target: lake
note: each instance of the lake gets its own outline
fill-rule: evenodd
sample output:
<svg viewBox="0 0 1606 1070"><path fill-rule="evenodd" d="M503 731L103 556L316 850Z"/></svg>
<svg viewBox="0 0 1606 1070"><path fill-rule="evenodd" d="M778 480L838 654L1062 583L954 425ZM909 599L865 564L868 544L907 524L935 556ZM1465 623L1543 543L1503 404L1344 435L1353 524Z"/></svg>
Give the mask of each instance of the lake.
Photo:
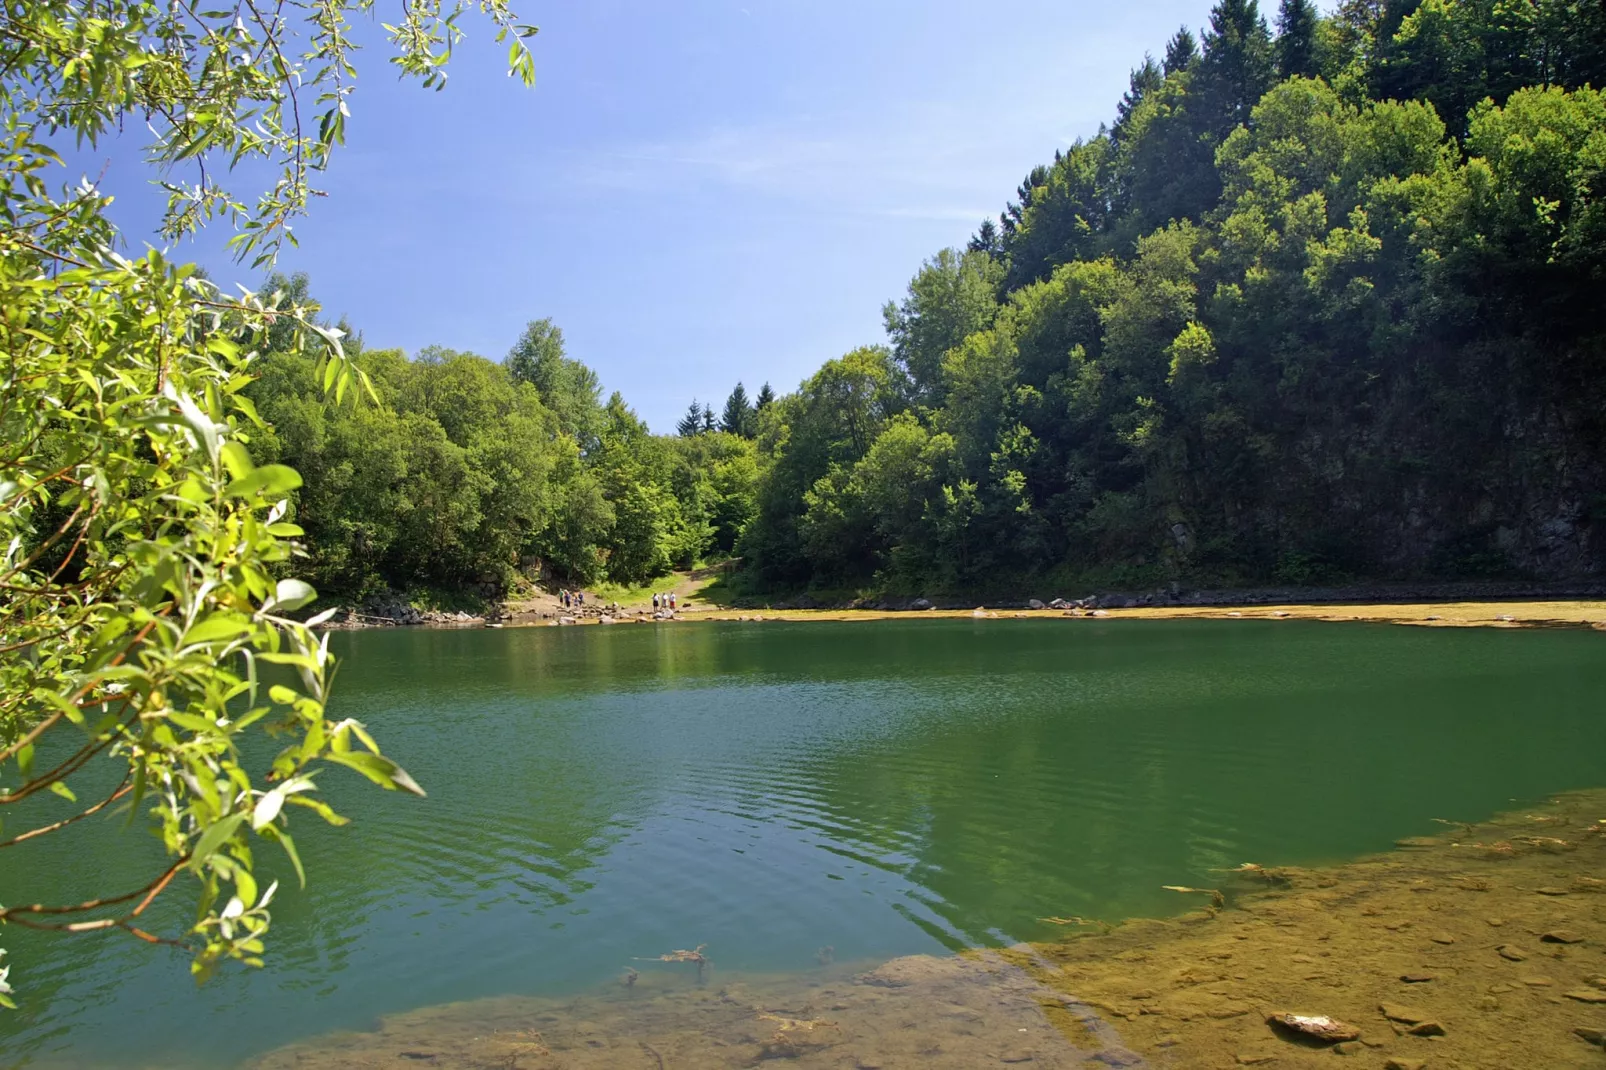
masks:
<svg viewBox="0 0 1606 1070"><path fill-rule="evenodd" d="M266 969L232 968L197 992L182 956L122 938L47 939L9 929L4 936L24 1011L0 1018L0 1066L229 1067L298 1038L370 1026L378 1016L482 997L593 992L667 951L702 946L717 977L777 976L904 955L1054 938L1052 917L1121 918L1175 913L1191 905L1163 885L1208 885L1233 865L1320 864L1386 849L1398 838L1439 832L1435 818L1472 821L1562 790L1606 783L1606 662L1600 634L1582 631L1423 628L1293 621L1134 621L1049 618L356 632L333 637L341 665L332 713L362 719L430 794L423 800L378 792L333 769L321 781L353 825L337 831L295 814L311 885L279 895ZM0 898L135 886L155 855L151 845L94 828L8 858Z"/></svg>

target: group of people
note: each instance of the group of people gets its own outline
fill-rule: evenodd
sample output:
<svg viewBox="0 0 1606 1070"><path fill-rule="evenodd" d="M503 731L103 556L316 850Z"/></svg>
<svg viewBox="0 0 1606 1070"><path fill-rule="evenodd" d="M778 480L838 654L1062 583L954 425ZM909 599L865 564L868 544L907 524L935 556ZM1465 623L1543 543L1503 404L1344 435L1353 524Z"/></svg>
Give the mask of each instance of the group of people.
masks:
<svg viewBox="0 0 1606 1070"><path fill-rule="evenodd" d="M652 593L652 606L655 613L661 611L675 612L678 608L678 598L675 593ZM586 603L586 596L582 590L560 590L560 600L564 609L573 609L583 607ZM604 605L603 610L618 609L618 603L613 603L611 607Z"/></svg>

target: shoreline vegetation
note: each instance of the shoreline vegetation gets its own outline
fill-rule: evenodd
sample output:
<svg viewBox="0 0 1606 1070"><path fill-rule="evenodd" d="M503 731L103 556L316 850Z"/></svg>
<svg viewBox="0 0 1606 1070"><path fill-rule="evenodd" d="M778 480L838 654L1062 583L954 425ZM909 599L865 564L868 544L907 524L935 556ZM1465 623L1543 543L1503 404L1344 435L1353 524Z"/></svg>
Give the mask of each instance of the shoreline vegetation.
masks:
<svg viewBox="0 0 1606 1070"><path fill-rule="evenodd" d="M628 973L620 982L570 999L513 997L455 1003L382 1018L373 1031L332 1034L279 1049L248 1064L254 1070L405 1066L480 1067L751 1066L782 1057L795 1067L917 1067L939 1056L953 1065L1333 1067L1333 1050L1365 1067L1483 1070L1515 1066L1598 1066L1606 1024L1606 879L1606 790L1562 794L1473 824L1441 819L1439 835L1399 839L1392 850L1333 865L1292 868L1246 862L1222 871L1212 887L1171 889L1198 906L1176 917L1121 920L1045 918L1066 931L1064 939L946 956L914 955L876 964L822 964L790 975L721 975L716 947L693 970L675 964ZM1288 1013L1333 1018L1347 1040L1321 1042L1270 1021Z"/></svg>

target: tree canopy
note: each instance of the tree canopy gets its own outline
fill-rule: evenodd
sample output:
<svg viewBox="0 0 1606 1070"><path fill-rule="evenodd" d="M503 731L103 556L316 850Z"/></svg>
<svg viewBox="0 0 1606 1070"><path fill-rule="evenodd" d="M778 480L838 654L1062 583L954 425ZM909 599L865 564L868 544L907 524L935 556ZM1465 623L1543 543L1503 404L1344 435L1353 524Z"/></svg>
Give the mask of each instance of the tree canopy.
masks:
<svg viewBox="0 0 1606 1070"><path fill-rule="evenodd" d="M964 248L939 251L884 313L890 350L855 350L771 404L759 438L767 474L741 548L761 585L1014 592L1029 584L1322 583L1405 577L1575 577L1603 567L1601 475L1606 471L1606 339L1599 322L1606 124L1599 85L1606 80L1606 20L1599 5L1561 1L1515 8L1458 0L1344 5L1326 17L1305 0L1282 0L1274 37L1254 0L1220 0L1198 39L1185 28L1134 69L1111 126L1030 171L997 221L986 220Z"/></svg>
<svg viewBox="0 0 1606 1070"><path fill-rule="evenodd" d="M0 394L0 583L0 807L9 817L0 846L15 854L36 837L74 835L83 819L120 810L157 836L166 857L141 888L85 889L83 902L0 904L0 923L74 933L117 931L186 948L200 977L228 959L260 963L275 888L254 878L254 843L280 846L301 872L287 817L297 806L340 823L316 790L327 767L346 767L392 790L419 791L358 722L327 717L329 653L301 615L315 592L293 567L302 530L290 513L302 476L257 449L263 423L248 393L263 345L311 345L310 374L334 404L366 391L367 377L330 329L275 296L232 295L157 252L128 257L106 212L109 199L88 182L53 190L61 139L91 145L126 127L150 131L148 158L168 193L164 233L178 238L220 216L237 225L233 248L256 265L270 261L315 192L310 183L343 140L354 74L347 19L361 4L287 2L274 7L49 0L8 6L0 39L0 110L7 134L0 152L0 342L7 354ZM389 32L397 69L427 85L440 85L465 5L408 5ZM534 78L526 27L498 0L480 5L523 81ZM142 916L155 897L180 888L195 902L194 922L179 932L149 932ZM238 164L269 181L256 198L223 185ZM241 741L268 731L281 748L263 762L245 759ZM0 970L0 1005L13 1006L7 968ZM8 888L27 889L26 872L8 866Z"/></svg>

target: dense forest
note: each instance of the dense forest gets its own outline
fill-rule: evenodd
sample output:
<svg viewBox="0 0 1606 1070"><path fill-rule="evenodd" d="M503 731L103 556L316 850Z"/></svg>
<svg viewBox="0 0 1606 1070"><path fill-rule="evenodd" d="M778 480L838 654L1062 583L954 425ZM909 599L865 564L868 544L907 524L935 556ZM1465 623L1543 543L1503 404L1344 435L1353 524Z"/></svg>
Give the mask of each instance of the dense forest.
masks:
<svg viewBox="0 0 1606 1070"><path fill-rule="evenodd" d="M723 430L713 419L680 437L654 436L616 392L604 403L595 372L565 354L562 332L548 320L533 321L501 362L431 346L410 358L395 350L365 350L357 338L346 347L372 381L374 397L366 403L339 402L324 391L315 354L300 352L288 328L265 355L248 395L269 429L258 431L254 451L260 460L293 464L304 476L296 520L306 531L304 572L323 589L352 599L397 590L448 597L477 587L488 593L506 590L519 574L577 586L609 581L634 585L709 556L729 556L755 511L760 459L749 428L757 424L755 407L739 408L737 431ZM308 281L302 276L270 282L269 295L286 304L306 304Z"/></svg>
<svg viewBox="0 0 1606 1070"><path fill-rule="evenodd" d="M1283 0L1272 28L1253 0L1221 0L1198 38L1185 28L1135 68L1112 123L1029 173L996 223L986 220L965 247L938 252L885 311L887 340L831 360L789 395L735 391L720 414L695 402L674 436L652 436L617 395L602 404L594 374L564 354L560 332L538 320L501 363L445 351L364 353L382 404L342 408L322 398L309 360L274 354L255 389L275 453L307 476L301 508L318 577L336 589L497 581L521 567L564 579L638 581L707 555L736 553L754 590L1008 591L1043 582L1117 585L1347 582L1388 578L1568 578L1598 573L1606 543L1606 96L1606 8L1596 0L1349 0L1325 16L1307 0Z"/></svg>

